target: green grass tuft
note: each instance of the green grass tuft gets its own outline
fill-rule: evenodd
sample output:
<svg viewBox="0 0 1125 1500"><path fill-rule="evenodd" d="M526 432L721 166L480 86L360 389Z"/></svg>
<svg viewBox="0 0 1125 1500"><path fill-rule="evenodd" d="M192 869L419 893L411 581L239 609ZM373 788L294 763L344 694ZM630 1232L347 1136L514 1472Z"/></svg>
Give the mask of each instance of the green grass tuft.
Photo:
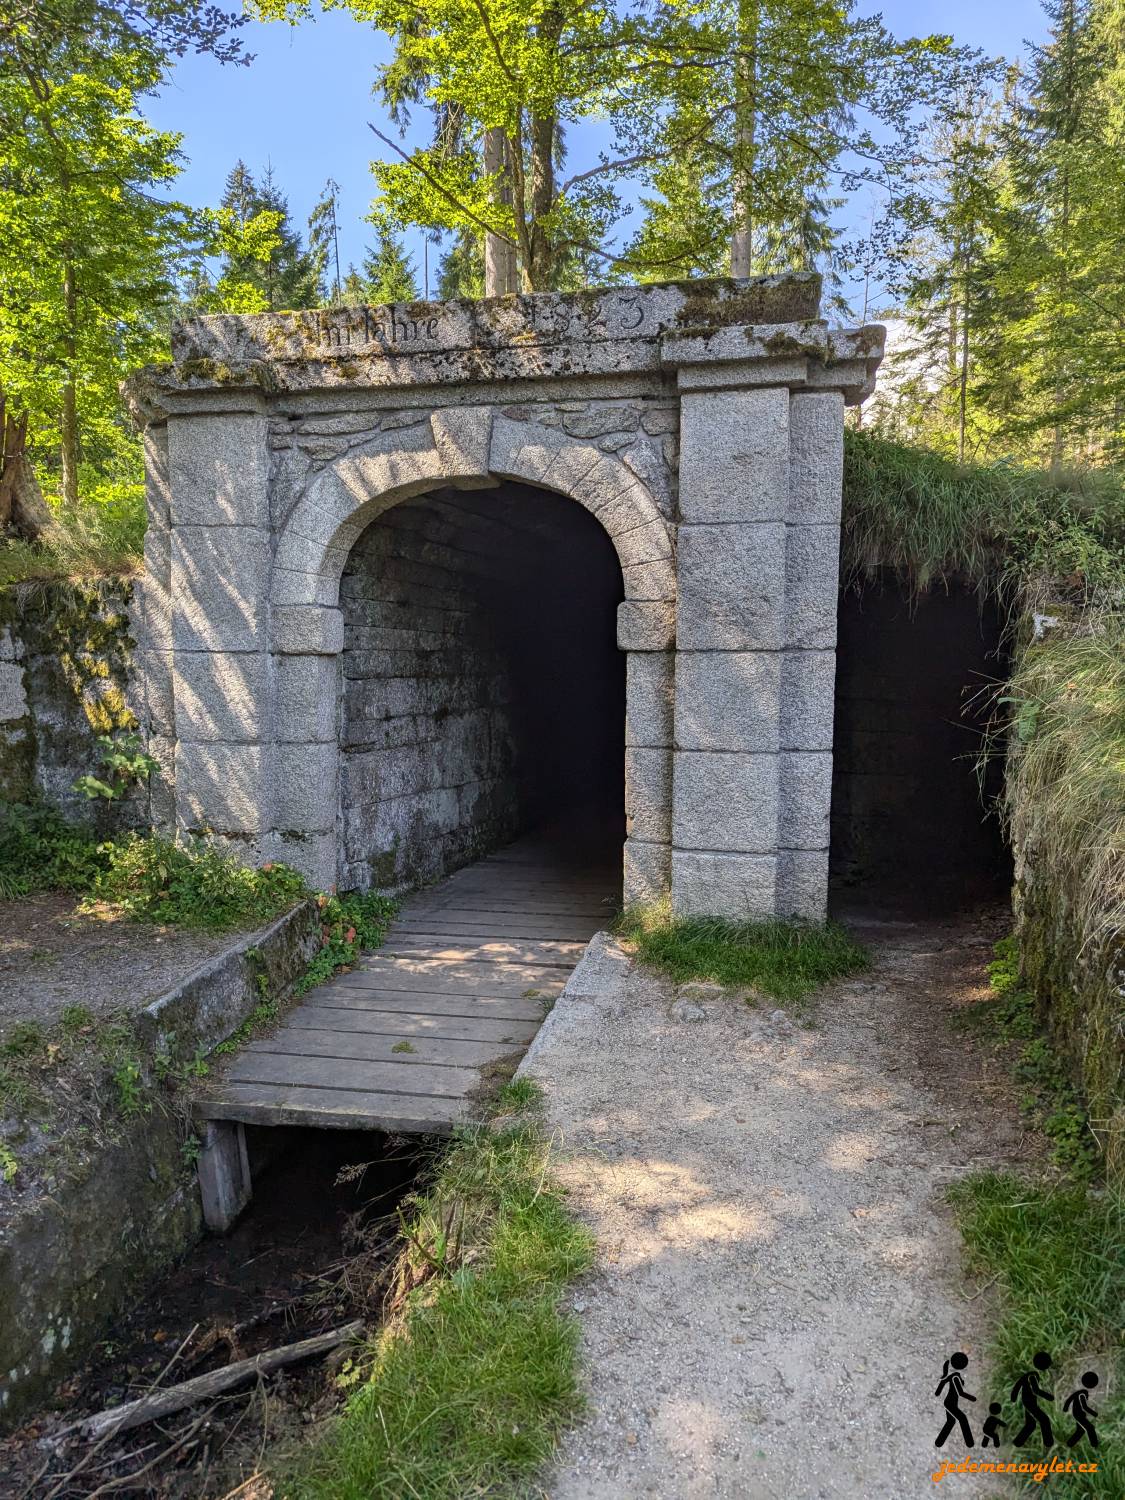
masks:
<svg viewBox="0 0 1125 1500"><path fill-rule="evenodd" d="M128 575L141 570L146 522L144 483L102 483L93 490L89 498L73 512L52 501L52 522L36 543L16 539L0 540L0 587L33 581L72 578L86 579L101 575Z"/></svg>
<svg viewBox="0 0 1125 1500"><path fill-rule="evenodd" d="M673 919L665 902L627 910L619 920L616 931L635 946L638 959L669 974L678 984L696 978L733 986L751 986L782 1001L798 1001L820 986L868 967L868 952L837 924L814 925L795 922L734 922L713 918Z"/></svg>
<svg viewBox="0 0 1125 1500"><path fill-rule="evenodd" d="M1012 1423L1017 1410L1007 1398L1016 1378L1040 1348L1049 1352L1053 1360L1054 1426L1064 1441L1073 1428L1060 1409L1081 1372L1097 1362L1103 1380L1093 1399L1101 1445L1094 1455L1082 1447L1069 1454L1099 1461L1099 1473L1082 1477L1081 1494L1094 1500L1119 1500L1125 1492L1125 1358L1122 1351L1121 1315L1125 1302L1125 1197L1076 1185L1039 1187L1006 1173L984 1172L973 1174L949 1190L974 1272L984 1279L996 1278L1001 1313L990 1354L993 1371L993 1398L1004 1402L1003 1420Z"/></svg>
<svg viewBox="0 0 1125 1500"><path fill-rule="evenodd" d="M591 1236L568 1215L561 1193L550 1179L548 1147L536 1127L523 1124L509 1129L480 1128L459 1137L440 1164L430 1189L410 1203L403 1221L407 1250L399 1263L400 1309L369 1347L345 1409L310 1447L295 1456L277 1479L277 1500L447 1500L454 1496L523 1494L553 1450L561 1432L581 1411L576 1324L559 1307L563 1287L592 1263Z"/></svg>

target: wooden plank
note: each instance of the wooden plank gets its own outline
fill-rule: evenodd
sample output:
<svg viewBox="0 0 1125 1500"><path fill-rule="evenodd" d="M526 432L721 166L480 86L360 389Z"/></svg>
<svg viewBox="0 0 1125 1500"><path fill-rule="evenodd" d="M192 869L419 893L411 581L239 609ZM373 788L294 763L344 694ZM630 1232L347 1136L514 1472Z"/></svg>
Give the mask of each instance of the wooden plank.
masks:
<svg viewBox="0 0 1125 1500"><path fill-rule="evenodd" d="M441 913L426 912L401 916L394 924L395 934L440 933L443 938L470 938L474 940L561 940L586 944L598 929L597 923L594 919L541 917L521 918L506 914L485 914L479 918L452 917Z"/></svg>
<svg viewBox="0 0 1125 1500"><path fill-rule="evenodd" d="M509 1048L527 1045L538 1031L539 1020L482 1019L476 1015L430 1015L414 1011L389 1012L351 1007L332 1008L325 1003L300 1005L288 1018L287 1025L294 1028L331 1030L345 1034L367 1034L399 1037L433 1036L453 1040L505 1043Z"/></svg>
<svg viewBox="0 0 1125 1500"><path fill-rule="evenodd" d="M193 1111L197 1119L216 1119L271 1126L296 1125L320 1128L368 1129L420 1134L447 1135L458 1122L472 1117L473 1105L465 1098L443 1098L405 1094L383 1094L259 1084L227 1084L220 1093L199 1099Z"/></svg>
<svg viewBox="0 0 1125 1500"><path fill-rule="evenodd" d="M336 988L331 983L311 993L318 1005L382 1014L423 1014L436 1017L446 1016L540 1023L545 1013L544 1006L538 997L504 997L500 996L445 994L428 996L416 991L398 994L355 989Z"/></svg>
<svg viewBox="0 0 1125 1500"><path fill-rule="evenodd" d="M507 1042L488 1042L419 1036L410 1037L340 1031L329 1028L284 1028L271 1037L247 1044L239 1055L262 1053L356 1061L380 1061L409 1068L424 1064L477 1068L522 1048Z"/></svg>
<svg viewBox="0 0 1125 1500"><path fill-rule="evenodd" d="M515 918L522 921L543 918L551 920L572 919L609 925L615 920L618 908L614 905L598 906L588 902L547 899L526 901L498 896L482 896L478 898L460 898L456 900L442 900L412 901L403 908L398 920L422 915L474 921L484 918Z"/></svg>
<svg viewBox="0 0 1125 1500"><path fill-rule="evenodd" d="M505 940L501 938L447 939L440 933L431 934L417 933L396 937L391 935L381 951L388 958L399 956L446 960L458 963L481 962L507 962L545 967L573 968L581 956L586 944L580 941L545 940L541 942L527 939Z"/></svg>
<svg viewBox="0 0 1125 1500"><path fill-rule="evenodd" d="M401 1092L442 1097L462 1097L478 1087L478 1072L472 1068L426 1064L413 1065L397 1062L373 1062L332 1058L297 1056L281 1053L243 1051L232 1062L227 1076L232 1083L267 1083L285 1086L315 1087L332 1091L387 1093Z"/></svg>
<svg viewBox="0 0 1125 1500"><path fill-rule="evenodd" d="M496 995L523 995L529 990L560 990L566 978L556 966L548 968L510 964L451 963L388 958L381 963L362 962L352 969L341 972L333 981L344 987L377 988L406 992L420 990L435 993L490 993Z"/></svg>

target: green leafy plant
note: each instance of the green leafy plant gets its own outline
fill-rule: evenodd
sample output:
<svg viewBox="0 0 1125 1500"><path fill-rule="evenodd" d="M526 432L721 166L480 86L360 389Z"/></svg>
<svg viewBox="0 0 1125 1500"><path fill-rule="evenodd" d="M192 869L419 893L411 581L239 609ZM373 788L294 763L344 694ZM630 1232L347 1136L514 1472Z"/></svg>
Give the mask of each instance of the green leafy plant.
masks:
<svg viewBox="0 0 1125 1500"><path fill-rule="evenodd" d="M13 1181L19 1170L19 1163L14 1153L6 1143L0 1141L0 1180L9 1183Z"/></svg>
<svg viewBox="0 0 1125 1500"><path fill-rule="evenodd" d="M362 952L380 946L398 905L391 899L373 892L341 896L321 894L317 898L321 919L321 946L295 987L297 994L302 994L329 978L338 969L356 961Z"/></svg>
<svg viewBox="0 0 1125 1500"><path fill-rule="evenodd" d="M120 800L133 787L159 769L159 763L143 750L140 737L135 732L115 737L106 735L98 736L97 742L101 750L99 761L107 772L108 780L92 775L80 776L73 784L74 789L90 799Z"/></svg>
<svg viewBox="0 0 1125 1500"><path fill-rule="evenodd" d="M42 803L24 804L0 804L0 898L11 899L42 889L84 891L90 888L106 861L91 830L69 824L58 812Z"/></svg>
<svg viewBox="0 0 1125 1500"><path fill-rule="evenodd" d="M223 851L201 839L182 844L157 834L143 835L132 833L99 849L106 863L92 884L91 899L111 902L134 919L218 931L258 925L276 916L308 892L302 877L286 865L268 863L257 869L248 868Z"/></svg>

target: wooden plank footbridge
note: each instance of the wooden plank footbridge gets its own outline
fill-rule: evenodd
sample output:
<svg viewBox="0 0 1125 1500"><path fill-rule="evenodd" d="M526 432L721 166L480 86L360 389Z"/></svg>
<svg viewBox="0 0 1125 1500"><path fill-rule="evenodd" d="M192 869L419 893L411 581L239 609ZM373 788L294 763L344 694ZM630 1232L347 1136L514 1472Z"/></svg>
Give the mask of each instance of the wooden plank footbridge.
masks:
<svg viewBox="0 0 1125 1500"><path fill-rule="evenodd" d="M611 920L619 900L620 874L554 839L526 838L462 870L405 901L381 948L305 995L272 1035L247 1044L197 1103L195 1113L205 1130L199 1168L205 1216L212 1229L228 1229L251 1197L244 1125L289 1125L443 1135L473 1116L490 1070L523 1054L591 937Z"/></svg>

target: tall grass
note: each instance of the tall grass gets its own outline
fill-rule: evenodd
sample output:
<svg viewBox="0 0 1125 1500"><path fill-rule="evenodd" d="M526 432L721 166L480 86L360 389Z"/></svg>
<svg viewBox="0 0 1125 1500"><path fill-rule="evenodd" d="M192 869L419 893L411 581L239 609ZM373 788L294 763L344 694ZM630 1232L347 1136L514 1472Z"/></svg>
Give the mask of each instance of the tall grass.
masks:
<svg viewBox="0 0 1125 1500"><path fill-rule="evenodd" d="M1125 936L1125 614L1099 612L1078 629L1067 630L1028 647L1018 660L1006 693L1014 708L1014 743L1008 762L1003 804L1014 848L1034 850L1042 870L1050 870L1051 883L1067 891L1067 904L1080 931L1099 944Z"/></svg>
<svg viewBox="0 0 1125 1500"><path fill-rule="evenodd" d="M1042 471L1007 463L961 466L944 456L850 429L845 434L843 562L845 580L856 581L882 568L894 569L919 591L957 579L985 591L1025 589L1040 578L1078 590L1087 603L1122 597L1125 580L1125 475L1111 470Z"/></svg>
<svg viewBox="0 0 1125 1500"><path fill-rule="evenodd" d="M0 586L32 581L130 574L142 567L146 514L143 484L104 484L73 512L51 502L52 522L35 543L14 539L0 542Z"/></svg>

